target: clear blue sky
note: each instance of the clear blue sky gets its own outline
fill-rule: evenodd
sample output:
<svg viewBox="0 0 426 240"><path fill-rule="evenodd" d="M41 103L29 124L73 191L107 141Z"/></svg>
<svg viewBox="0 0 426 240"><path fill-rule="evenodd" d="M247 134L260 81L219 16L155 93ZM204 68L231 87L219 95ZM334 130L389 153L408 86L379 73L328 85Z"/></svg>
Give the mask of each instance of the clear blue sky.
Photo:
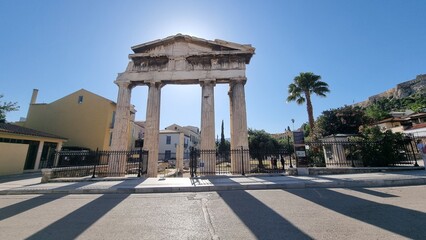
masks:
<svg viewBox="0 0 426 240"><path fill-rule="evenodd" d="M179 33L191 35L210 40L219 39L245 44L251 44L256 48L256 52L247 68L246 96L249 127L274 133L281 132L288 126L292 127L291 119L295 119L295 128L307 121L306 106L286 102L288 84L301 72L312 71L330 85L331 92L327 98L313 98L314 113L316 117L325 110L364 100L368 97L394 87L399 82L414 79L416 75L426 73L426 0L370 0L348 1L335 0L309 1L228 1L189 1L71 0L67 1L45 0L36 1L2 0L0 4L0 93L5 95L3 100L18 102L21 111L7 113L7 121L16 121L26 116L33 88L39 88L38 102L49 103L83 88L116 102L118 87L113 83L118 73L125 71L132 46ZM173 85L162 88L161 119L161 129L173 123L200 126L200 108L201 86L179 86ZM227 85L218 85L215 90L216 131L220 136L220 121L225 120L226 135L229 136L229 102ZM141 86L132 91L132 102L138 111L136 120L145 120L147 88Z"/></svg>

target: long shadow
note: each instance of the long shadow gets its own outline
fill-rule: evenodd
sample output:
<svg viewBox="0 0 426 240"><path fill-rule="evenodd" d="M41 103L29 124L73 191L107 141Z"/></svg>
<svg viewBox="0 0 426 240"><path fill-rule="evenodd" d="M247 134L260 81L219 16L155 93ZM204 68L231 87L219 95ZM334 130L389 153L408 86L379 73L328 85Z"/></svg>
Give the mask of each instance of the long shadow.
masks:
<svg viewBox="0 0 426 240"><path fill-rule="evenodd" d="M8 206L0 209L0 221L6 219L34 208L48 203L63 197L67 195L68 194L47 194L45 195L41 195L37 197L33 198L14 204ZM88 185L94 183L92 182L87 182L83 183L73 183L73 184L57 188L56 189L56 190L61 189L65 189L74 187L79 186L83 186Z"/></svg>
<svg viewBox="0 0 426 240"><path fill-rule="evenodd" d="M0 183L10 182L13 181L17 181L29 179L34 178L41 178L41 173L39 172L35 173L28 173L13 175L1 176L0 179Z"/></svg>
<svg viewBox="0 0 426 240"><path fill-rule="evenodd" d="M42 239L75 239L99 219L120 203L127 198L131 194L105 194L65 216L41 230L27 238L35 240ZM114 186L114 187L118 188L121 186L130 187L134 187L141 183L140 181L132 181L130 185L127 181L123 181L123 182Z"/></svg>
<svg viewBox="0 0 426 240"><path fill-rule="evenodd" d="M255 235L257 239L312 239L311 237L303 232L295 226L266 205L245 191L225 191L221 192L218 192L221 197L226 203L243 222L251 232Z"/></svg>
<svg viewBox="0 0 426 240"><path fill-rule="evenodd" d="M361 188L351 188L351 190L356 191L367 194L383 198L386 198L399 197L399 196L391 194L381 192L372 190L371 189Z"/></svg>
<svg viewBox="0 0 426 240"><path fill-rule="evenodd" d="M424 239L426 235L426 230L424 226L426 222L426 213L391 205L383 204L340 193L327 189L319 189L305 190L301 189L299 190L283 190L285 191L344 215L349 217L406 237L412 239Z"/></svg>

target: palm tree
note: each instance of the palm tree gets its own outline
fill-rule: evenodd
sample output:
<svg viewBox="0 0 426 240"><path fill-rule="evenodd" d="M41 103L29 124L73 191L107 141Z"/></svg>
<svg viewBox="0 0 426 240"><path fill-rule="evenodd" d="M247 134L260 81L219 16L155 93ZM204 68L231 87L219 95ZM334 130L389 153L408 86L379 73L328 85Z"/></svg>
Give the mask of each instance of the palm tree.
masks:
<svg viewBox="0 0 426 240"><path fill-rule="evenodd" d="M290 84L288 88L288 92L289 96L287 98L288 102L292 101L296 101L297 104L301 105L306 101L310 130L314 129L314 124L313 109L311 99L312 92L321 97L326 97L326 93L330 92L329 88L327 83L320 81L321 76L313 74L312 72L303 72L294 78L294 82Z"/></svg>

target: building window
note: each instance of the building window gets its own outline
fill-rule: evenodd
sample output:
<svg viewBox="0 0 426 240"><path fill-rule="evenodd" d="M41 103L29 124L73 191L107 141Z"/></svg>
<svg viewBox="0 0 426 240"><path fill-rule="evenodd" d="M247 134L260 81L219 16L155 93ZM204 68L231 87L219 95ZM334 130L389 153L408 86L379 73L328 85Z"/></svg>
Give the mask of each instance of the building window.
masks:
<svg viewBox="0 0 426 240"><path fill-rule="evenodd" d="M165 153L165 160L170 160L171 156L171 151L170 150L166 150Z"/></svg>
<svg viewBox="0 0 426 240"><path fill-rule="evenodd" d="M83 102L83 96L79 96L78 99L78 104L84 103Z"/></svg>
<svg viewBox="0 0 426 240"><path fill-rule="evenodd" d="M171 144L171 136L166 136L166 144Z"/></svg>

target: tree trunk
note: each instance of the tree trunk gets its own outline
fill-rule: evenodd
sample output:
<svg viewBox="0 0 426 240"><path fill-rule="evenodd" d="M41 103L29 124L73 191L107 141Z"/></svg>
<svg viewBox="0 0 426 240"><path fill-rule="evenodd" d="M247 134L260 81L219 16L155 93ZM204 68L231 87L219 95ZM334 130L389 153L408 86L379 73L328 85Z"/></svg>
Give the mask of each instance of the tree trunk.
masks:
<svg viewBox="0 0 426 240"><path fill-rule="evenodd" d="M310 128L310 132L313 133L314 126L314 122L313 109L311 101L310 94L309 92L305 92L305 93L307 108L309 123Z"/></svg>

